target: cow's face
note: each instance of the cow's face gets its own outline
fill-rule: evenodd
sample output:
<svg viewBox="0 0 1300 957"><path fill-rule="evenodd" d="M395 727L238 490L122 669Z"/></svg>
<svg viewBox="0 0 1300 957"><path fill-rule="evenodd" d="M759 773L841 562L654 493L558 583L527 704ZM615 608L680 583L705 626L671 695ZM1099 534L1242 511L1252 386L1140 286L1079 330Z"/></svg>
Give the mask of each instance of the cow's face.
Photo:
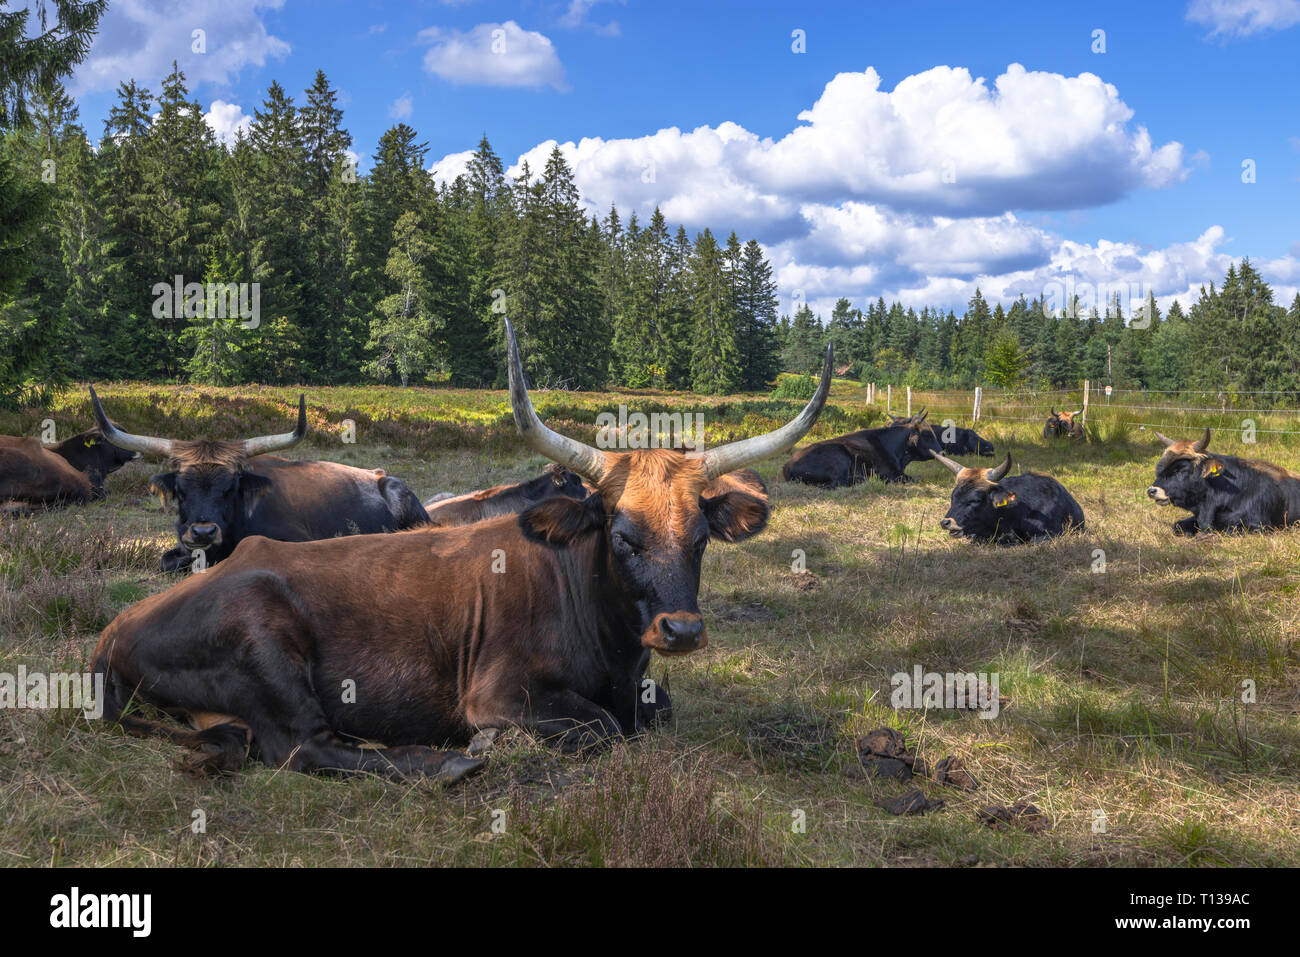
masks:
<svg viewBox="0 0 1300 957"><path fill-rule="evenodd" d="M172 470L152 476L149 489L162 498L164 505L174 501L177 507L177 532L181 545L191 551L204 550L213 562L230 553L232 526L241 509L249 513L271 484L269 479L244 471L248 460L258 455L288 449L302 440L307 428L305 393L299 397L297 424L292 432L231 441L183 440L132 434L121 430L109 420L93 387L89 388L95 420L106 439L123 450L164 457Z"/></svg>
<svg viewBox="0 0 1300 957"><path fill-rule="evenodd" d="M1082 435L1082 426L1074 420L1083 411L1065 412L1058 413L1053 409L1046 420L1043 432L1044 438L1059 437L1077 437Z"/></svg>
<svg viewBox="0 0 1300 957"><path fill-rule="evenodd" d="M937 428L926 422L927 413L924 410L912 417L890 416L891 426L906 429L908 433L904 455L907 462L928 460L934 453L943 451L943 444L940 439L941 427Z"/></svg>
<svg viewBox="0 0 1300 957"><path fill-rule="evenodd" d="M1015 508L1016 497L1014 493L998 484L987 479L987 469L964 469L951 496L950 508L939 524L953 536L980 538L993 537L1000 525L1005 524L1009 514L1007 510Z"/></svg>
<svg viewBox="0 0 1300 957"><path fill-rule="evenodd" d="M954 537L981 538L994 537L1017 507L1015 492L999 484L1010 469L1012 457L1008 454L1001 465L991 469L966 468L940 454L934 457L955 473L956 482L950 501L950 508L939 524Z"/></svg>
<svg viewBox="0 0 1300 957"><path fill-rule="evenodd" d="M623 618L634 614L641 645L668 654L683 654L705 646L708 639L697 602L702 558L710 537L737 542L763 529L768 517L766 494L757 475L745 467L789 449L812 428L830 392L834 351L828 345L820 383L806 406L793 420L771 432L705 450L648 449L625 452L602 451L552 431L539 419L528 396L518 344L508 318L504 322L509 354L509 390L513 417L522 438L532 449L583 477L595 491L581 501L557 496L521 512L519 522L526 535L561 547L585 535L598 539L608 580L597 571L596 580L605 601L615 601Z"/></svg>
<svg viewBox="0 0 1300 957"><path fill-rule="evenodd" d="M931 425L923 423L916 423L908 426L910 432L907 447L907 456L910 461L923 461L929 459L933 453L943 451L942 444Z"/></svg>
<svg viewBox="0 0 1300 957"><path fill-rule="evenodd" d="M153 476L150 481L150 490L159 496L165 505L174 503L176 508L176 529L179 542L190 551L207 550L210 562L217 560L230 552L233 527L240 513L249 514L260 497L270 489L270 479L245 471L245 462L234 443L201 442L197 443L178 443L174 470Z"/></svg>
<svg viewBox="0 0 1300 957"><path fill-rule="evenodd" d="M1167 446L1156 467L1155 481L1147 490L1148 496L1159 505L1172 505L1188 510L1194 510L1203 499L1210 480L1222 472L1222 464L1206 452L1211 434L1207 428L1205 436L1197 441L1175 441L1156 434Z"/></svg>
<svg viewBox="0 0 1300 957"><path fill-rule="evenodd" d="M607 454L606 470L595 493L583 501L555 497L524 512L520 523L529 535L556 545L569 544L582 535L603 535L607 567L626 607L634 608L642 645L668 655L689 653L707 645L707 631L698 607L701 562L710 538L736 542L760 532L768 520L767 494L755 474L734 473L709 482L700 459L663 449Z"/></svg>
<svg viewBox="0 0 1300 957"><path fill-rule="evenodd" d="M119 448L106 441L97 428L71 437L51 447L53 451L68 461L71 466L86 475L95 491L102 493L105 478L119 469L128 462L139 457L138 453Z"/></svg>

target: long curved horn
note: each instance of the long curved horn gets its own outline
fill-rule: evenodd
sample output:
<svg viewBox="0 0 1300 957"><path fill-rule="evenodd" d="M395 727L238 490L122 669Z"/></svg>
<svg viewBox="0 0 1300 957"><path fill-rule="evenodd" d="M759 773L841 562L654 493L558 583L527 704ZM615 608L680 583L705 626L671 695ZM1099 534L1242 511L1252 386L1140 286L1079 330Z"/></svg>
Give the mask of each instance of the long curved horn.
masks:
<svg viewBox="0 0 1300 957"><path fill-rule="evenodd" d="M1204 436L1193 445L1193 450L1198 453L1204 453L1208 447L1211 437L1211 430L1207 426Z"/></svg>
<svg viewBox="0 0 1300 957"><path fill-rule="evenodd" d="M300 394L300 399L297 423L294 430L288 433L251 438L244 441L244 455L248 457L286 449L300 442L305 435L307 430L305 403L305 394Z"/></svg>
<svg viewBox="0 0 1300 957"><path fill-rule="evenodd" d="M1050 406L1050 415L1053 419L1057 417L1057 413L1055 411L1054 406Z"/></svg>
<svg viewBox="0 0 1300 957"><path fill-rule="evenodd" d="M1175 444L1175 440L1169 438L1157 431L1154 434L1167 448Z"/></svg>
<svg viewBox="0 0 1300 957"><path fill-rule="evenodd" d="M959 474L963 470L963 466L940 453L930 452L931 457L943 464L951 471L955 474Z"/></svg>
<svg viewBox="0 0 1300 957"><path fill-rule="evenodd" d="M599 484L605 472L605 456L594 448L550 430L538 418L527 392L517 341L510 321L506 318L505 323L509 351L508 364L509 388L512 412L518 431L526 444L541 455L568 468L594 484Z"/></svg>
<svg viewBox="0 0 1300 957"><path fill-rule="evenodd" d="M107 417L92 385L90 391L93 413L97 424L105 440L116 447L145 454L152 454L166 457L171 455L174 440L156 437L131 434L118 429Z"/></svg>
<svg viewBox="0 0 1300 957"><path fill-rule="evenodd" d="M1011 454L1008 452L1002 464L986 472L986 477L988 481L996 483L1005 477L1011 466L1012 462Z"/></svg>
<svg viewBox="0 0 1300 957"><path fill-rule="evenodd" d="M772 432L735 442L700 453L706 474L711 481L731 471L743 468L767 457L792 448L815 424L829 394L833 368L833 344L828 344L820 383L814 395L796 418Z"/></svg>

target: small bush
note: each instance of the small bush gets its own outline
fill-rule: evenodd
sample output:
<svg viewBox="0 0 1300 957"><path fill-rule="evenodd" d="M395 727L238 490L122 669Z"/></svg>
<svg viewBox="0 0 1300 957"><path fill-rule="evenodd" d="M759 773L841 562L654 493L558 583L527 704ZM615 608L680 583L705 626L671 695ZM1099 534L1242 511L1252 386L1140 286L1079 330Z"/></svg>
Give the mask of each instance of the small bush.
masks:
<svg viewBox="0 0 1300 957"><path fill-rule="evenodd" d="M770 397L774 399L800 399L807 400L812 398L816 391L818 382L810 375L782 375L779 379L776 387Z"/></svg>

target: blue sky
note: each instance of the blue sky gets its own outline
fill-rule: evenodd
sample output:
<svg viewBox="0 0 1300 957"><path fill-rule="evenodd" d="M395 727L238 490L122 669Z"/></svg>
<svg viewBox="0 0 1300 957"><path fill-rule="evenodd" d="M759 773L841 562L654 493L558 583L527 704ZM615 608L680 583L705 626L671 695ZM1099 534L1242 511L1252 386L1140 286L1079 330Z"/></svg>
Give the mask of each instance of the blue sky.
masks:
<svg viewBox="0 0 1300 957"><path fill-rule="evenodd" d="M590 2L344 2L333 0L113 0L100 37L72 85L89 129L98 136L117 83L130 76L154 90L175 56L223 137L251 114L273 78L298 97L320 67L339 90L363 169L382 131L400 118L418 129L439 177L453 176L484 131L509 166L527 155L535 164L557 141L571 158L582 192L598 206L645 213L659 202L673 224L760 239L775 264L786 310L802 296L824 313L839 295L959 306L977 285L996 300L1038 294L1053 280L1154 291L1163 304L1221 276L1230 260L1249 255L1288 302L1300 281L1300 0L1206 0L1078 5L1003 3ZM192 53L192 30L205 29L206 53ZM1254 161L1254 183L1241 181L1246 160Z"/></svg>

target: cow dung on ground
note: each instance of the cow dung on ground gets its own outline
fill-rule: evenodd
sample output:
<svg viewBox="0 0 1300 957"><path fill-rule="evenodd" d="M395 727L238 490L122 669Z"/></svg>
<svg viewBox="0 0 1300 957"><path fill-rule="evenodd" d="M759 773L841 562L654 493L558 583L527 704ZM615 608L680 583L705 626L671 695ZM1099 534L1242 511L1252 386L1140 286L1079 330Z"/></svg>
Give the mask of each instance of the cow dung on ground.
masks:
<svg viewBox="0 0 1300 957"><path fill-rule="evenodd" d="M1019 801L1010 806L993 805L977 811L977 819L996 830L1002 831L1014 827L1032 833L1047 831L1052 828L1052 823L1042 811L1034 805L1023 801Z"/></svg>
<svg viewBox="0 0 1300 957"><path fill-rule="evenodd" d="M906 815L921 814L942 809L945 802L941 799L929 800L920 789L914 788L884 803L885 809L895 815Z"/></svg>
<svg viewBox="0 0 1300 957"><path fill-rule="evenodd" d="M882 727L870 731L857 742L859 760L871 777L909 781L913 776L930 778L937 783L965 790L976 790L978 782L957 756L946 756L932 767L905 745L905 737L896 729Z"/></svg>
<svg viewBox="0 0 1300 957"><path fill-rule="evenodd" d="M810 571L794 572L785 572L780 576L781 580L793 586L797 591L813 591L820 588L821 583L817 576Z"/></svg>
<svg viewBox="0 0 1300 957"><path fill-rule="evenodd" d="M979 785L975 777L967 770L959 757L953 756L948 756L937 762L933 770L932 777L937 783L944 784L963 790L976 790Z"/></svg>

